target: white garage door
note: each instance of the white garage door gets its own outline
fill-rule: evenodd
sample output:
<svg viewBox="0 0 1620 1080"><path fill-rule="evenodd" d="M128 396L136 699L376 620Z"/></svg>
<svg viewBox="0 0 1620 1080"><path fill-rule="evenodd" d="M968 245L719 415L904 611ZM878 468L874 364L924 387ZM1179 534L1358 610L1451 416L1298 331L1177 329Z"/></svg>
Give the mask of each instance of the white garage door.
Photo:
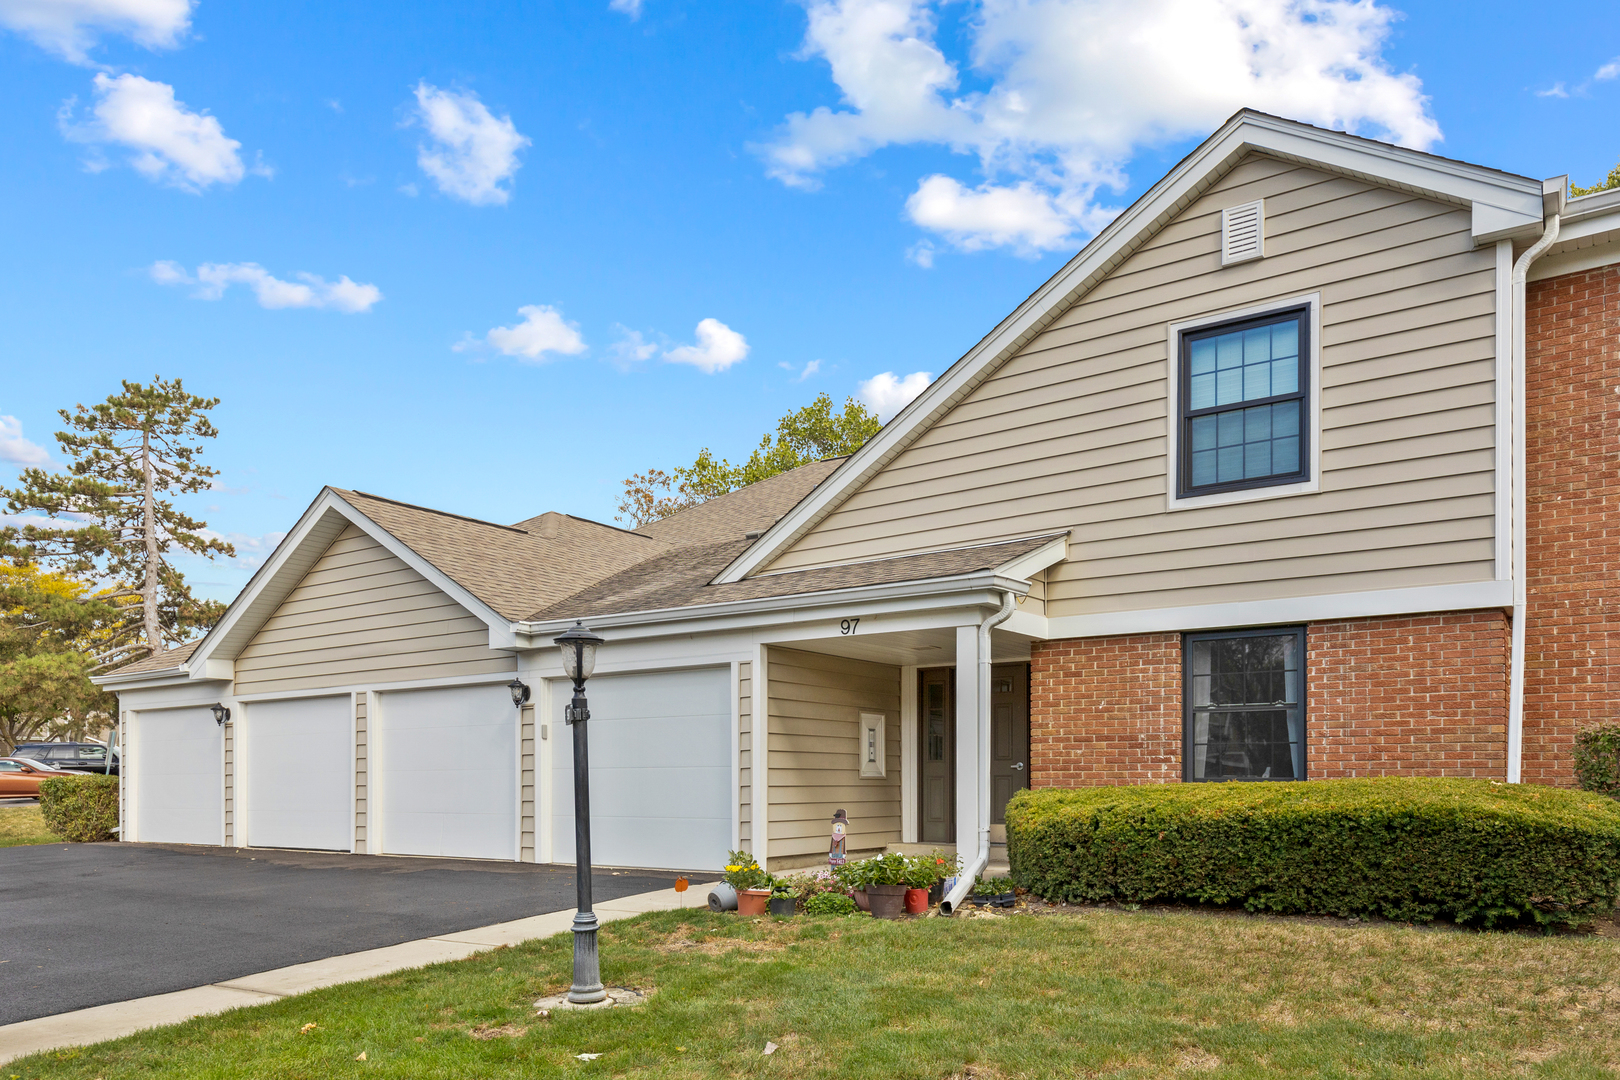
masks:
<svg viewBox="0 0 1620 1080"><path fill-rule="evenodd" d="M722 865L730 845L732 822L730 669L701 669L688 671L599 677L588 681L590 789L593 863L597 865L710 870ZM571 683L555 682L552 737L555 861L570 862L574 859L574 825L572 728L561 722L572 693Z"/></svg>
<svg viewBox="0 0 1620 1080"><path fill-rule="evenodd" d="M223 734L208 707L139 712L135 715L129 757L131 772L135 841L221 845L223 838Z"/></svg>
<svg viewBox="0 0 1620 1080"><path fill-rule="evenodd" d="M245 772L246 840L250 846L351 851L353 823L353 727L351 698L347 695L245 704L240 756Z"/></svg>
<svg viewBox="0 0 1620 1080"><path fill-rule="evenodd" d="M516 858L518 717L505 684L389 693L381 696L378 745L382 843L387 853L512 860Z"/></svg>

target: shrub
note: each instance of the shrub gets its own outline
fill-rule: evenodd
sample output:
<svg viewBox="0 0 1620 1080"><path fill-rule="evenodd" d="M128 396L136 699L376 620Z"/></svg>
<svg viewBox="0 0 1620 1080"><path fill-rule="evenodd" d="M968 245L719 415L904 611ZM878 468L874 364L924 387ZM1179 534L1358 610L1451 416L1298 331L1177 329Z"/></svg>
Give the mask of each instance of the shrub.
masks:
<svg viewBox="0 0 1620 1080"><path fill-rule="evenodd" d="M1015 881L1040 897L1075 902L1195 901L1280 913L1367 914L1405 921L1446 918L1492 926L1499 922L1576 923L1613 910L1620 895L1620 805L1599 796L1544 787L1458 779L1392 778L1273 783L1213 783L1025 791L1014 797L1007 811L1009 857Z"/></svg>
<svg viewBox="0 0 1620 1080"><path fill-rule="evenodd" d="M62 839L72 842L93 842L111 839L119 822L118 777L85 775L74 777L53 777L44 779L40 786L40 809L47 828Z"/></svg>
<svg viewBox="0 0 1620 1080"><path fill-rule="evenodd" d="M1620 725L1608 724L1580 731L1576 736L1574 751L1574 768L1580 788L1620 799Z"/></svg>
<svg viewBox="0 0 1620 1080"><path fill-rule="evenodd" d="M802 905L806 915L853 915L858 909L853 899L846 895L834 892L819 892L806 899Z"/></svg>

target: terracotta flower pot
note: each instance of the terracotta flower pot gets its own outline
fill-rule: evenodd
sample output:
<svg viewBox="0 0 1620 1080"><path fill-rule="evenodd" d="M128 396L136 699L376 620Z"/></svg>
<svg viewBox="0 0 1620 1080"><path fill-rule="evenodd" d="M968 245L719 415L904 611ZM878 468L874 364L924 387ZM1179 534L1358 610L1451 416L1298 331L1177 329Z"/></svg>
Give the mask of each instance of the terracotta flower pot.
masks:
<svg viewBox="0 0 1620 1080"><path fill-rule="evenodd" d="M930 890L925 888L908 888L906 891L904 909L907 914L925 914L930 906Z"/></svg>
<svg viewBox="0 0 1620 1080"><path fill-rule="evenodd" d="M743 916L758 916L767 914L767 908L771 893L769 889L747 889L738 891L738 915Z"/></svg>
<svg viewBox="0 0 1620 1080"><path fill-rule="evenodd" d="M903 885L875 885L869 887L867 891L872 915L877 918L890 919L897 919L903 912L907 887Z"/></svg>

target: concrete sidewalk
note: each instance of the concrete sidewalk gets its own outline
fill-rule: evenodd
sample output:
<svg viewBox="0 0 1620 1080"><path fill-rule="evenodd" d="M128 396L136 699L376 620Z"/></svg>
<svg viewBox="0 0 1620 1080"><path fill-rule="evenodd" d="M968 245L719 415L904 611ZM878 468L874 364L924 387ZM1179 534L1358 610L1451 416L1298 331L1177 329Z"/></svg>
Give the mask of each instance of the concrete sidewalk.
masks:
<svg viewBox="0 0 1620 1080"><path fill-rule="evenodd" d="M568 931L574 912L570 909L281 968L213 984L0 1026L0 1064L44 1050L99 1042L240 1007L262 1004L321 988L466 957L483 951ZM703 907L711 884L694 885L682 895L672 889L643 893L592 905L603 924L653 911Z"/></svg>

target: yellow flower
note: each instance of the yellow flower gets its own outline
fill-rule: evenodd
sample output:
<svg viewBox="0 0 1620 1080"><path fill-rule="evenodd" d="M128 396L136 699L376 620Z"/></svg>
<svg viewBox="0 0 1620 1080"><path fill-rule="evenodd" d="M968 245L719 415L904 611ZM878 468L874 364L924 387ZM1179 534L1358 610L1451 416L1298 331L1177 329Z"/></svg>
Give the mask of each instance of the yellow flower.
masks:
<svg viewBox="0 0 1620 1080"><path fill-rule="evenodd" d="M736 872L742 869L739 865L727 865L725 869L729 872Z"/></svg>

